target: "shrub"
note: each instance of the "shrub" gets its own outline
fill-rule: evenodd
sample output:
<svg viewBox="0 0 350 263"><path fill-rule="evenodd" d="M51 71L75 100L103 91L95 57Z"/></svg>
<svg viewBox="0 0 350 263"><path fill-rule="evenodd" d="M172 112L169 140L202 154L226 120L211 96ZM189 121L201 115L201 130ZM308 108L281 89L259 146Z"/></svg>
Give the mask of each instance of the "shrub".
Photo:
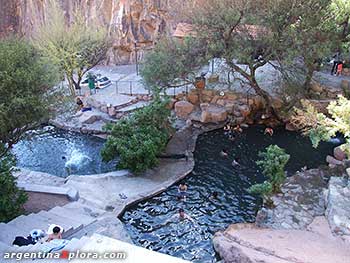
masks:
<svg viewBox="0 0 350 263"><path fill-rule="evenodd" d="M271 202L270 195L280 192L280 188L286 178L285 171L284 171L286 163L289 161L290 155L287 154L284 149L281 148L276 145L270 145L264 152L260 152L259 155L262 159L257 162L258 166L262 169L263 174L269 179L261 184L255 184L249 188L249 192L255 194L259 194L263 197L264 201Z"/></svg>
<svg viewBox="0 0 350 263"><path fill-rule="evenodd" d="M165 148L168 140L170 136L171 128L168 121L170 114L170 110L166 108L168 102L158 100L147 106L138 110L131 116L122 120L115 124L106 125L105 129L111 133L107 140L102 151L102 156L105 161L111 161L119 155L120 160L117 168L125 169L129 169L135 173L139 173L155 166L158 164L158 156Z"/></svg>
<svg viewBox="0 0 350 263"><path fill-rule="evenodd" d="M0 186L1 184L0 193L0 222L5 221L5 222L9 221L23 213L23 205L27 200L27 195L23 191L18 189L16 185L16 179L12 174L14 170L15 160L11 154L7 153L5 156L0 159Z"/></svg>

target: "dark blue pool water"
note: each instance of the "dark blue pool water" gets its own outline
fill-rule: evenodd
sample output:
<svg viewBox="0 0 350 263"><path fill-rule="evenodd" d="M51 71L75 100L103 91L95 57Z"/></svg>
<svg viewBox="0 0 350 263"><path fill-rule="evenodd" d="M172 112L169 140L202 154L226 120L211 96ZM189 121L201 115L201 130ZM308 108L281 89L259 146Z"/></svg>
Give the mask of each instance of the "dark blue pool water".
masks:
<svg viewBox="0 0 350 263"><path fill-rule="evenodd" d="M18 161L17 165L22 168L49 173L59 176L65 177L71 174L75 174L84 175L102 173L111 171L115 169L116 162L104 163L101 157L100 152L105 141L96 137L70 132L59 130L47 125L46 127L27 133L24 139L14 146L13 151Z"/></svg>
<svg viewBox="0 0 350 263"><path fill-rule="evenodd" d="M296 133L285 131L281 129L275 130L274 137L266 136L262 127L253 127L244 131L242 135L233 142L229 140L222 130L213 131L199 137L195 153L196 164L193 173L183 181L189 186L188 192L189 196L186 202L182 202L177 199L177 185L170 187L166 192L132 207L125 212L122 218L135 243L147 248L195 262L215 262L215 255L211 241L213 234L217 231L225 228L230 224L237 222L253 222L257 211L261 204L261 200L255 196L250 195L247 190L252 184L263 181L264 179L255 162L258 160L258 152L264 150L269 144L276 144L286 150L292 156L286 168L290 175L304 166L314 168L325 163L326 155L332 152L333 148L341 142L336 140L332 143L322 143L317 150L312 147L308 138L303 137ZM176 214L179 208L183 208L187 214L193 218L196 222L171 220L171 217ZM212 191L216 191L220 194L218 200L210 200L208 197ZM224 148L228 149L230 157L226 159L221 157L219 153ZM231 164L234 157L239 158L240 166L235 168Z"/></svg>

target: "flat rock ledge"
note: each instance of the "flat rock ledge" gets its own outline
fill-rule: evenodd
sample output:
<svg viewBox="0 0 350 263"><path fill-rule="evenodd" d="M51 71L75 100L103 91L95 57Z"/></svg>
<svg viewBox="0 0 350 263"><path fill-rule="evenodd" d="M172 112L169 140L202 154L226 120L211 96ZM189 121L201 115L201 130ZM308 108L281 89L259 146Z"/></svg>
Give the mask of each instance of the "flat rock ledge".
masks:
<svg viewBox="0 0 350 263"><path fill-rule="evenodd" d="M298 263L344 263L349 262L350 250L350 245L338 238L333 237L331 233L327 231L328 227L327 222L324 217L314 219L316 220L311 226L309 231L297 230L277 230L257 227L255 224L234 224L224 231L216 233L213 239L213 244L216 251L220 254L223 263L289 263L293 262Z"/></svg>
<svg viewBox="0 0 350 263"><path fill-rule="evenodd" d="M329 170L317 169L300 171L288 178L282 188L281 193L273 197L275 208L263 208L258 212L255 224L233 224L224 231L217 232L213 239L213 246L222 259L222 262L258 263L283 263L287 262L318 263L344 263L349 262L350 248L350 195L350 185L346 177L329 177Z"/></svg>
<svg viewBox="0 0 350 263"><path fill-rule="evenodd" d="M319 169L312 169L310 170L298 172L294 175L288 178L281 189L281 193L273 197L272 197L275 207L272 209L262 208L258 213L256 220L257 226L266 227L276 229L305 229L312 222L315 217L324 215L325 211L325 205L324 192L327 188L327 183L324 172Z"/></svg>

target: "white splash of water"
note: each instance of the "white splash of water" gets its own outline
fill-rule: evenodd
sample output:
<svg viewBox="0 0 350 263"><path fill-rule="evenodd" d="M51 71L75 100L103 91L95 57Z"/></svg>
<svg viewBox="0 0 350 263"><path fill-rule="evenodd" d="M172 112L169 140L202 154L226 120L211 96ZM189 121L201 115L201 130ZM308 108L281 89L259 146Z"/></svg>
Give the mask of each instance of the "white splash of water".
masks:
<svg viewBox="0 0 350 263"><path fill-rule="evenodd" d="M70 154L66 161L65 166L70 172L78 171L85 166L89 165L92 161L92 159L88 156L77 149L73 149Z"/></svg>

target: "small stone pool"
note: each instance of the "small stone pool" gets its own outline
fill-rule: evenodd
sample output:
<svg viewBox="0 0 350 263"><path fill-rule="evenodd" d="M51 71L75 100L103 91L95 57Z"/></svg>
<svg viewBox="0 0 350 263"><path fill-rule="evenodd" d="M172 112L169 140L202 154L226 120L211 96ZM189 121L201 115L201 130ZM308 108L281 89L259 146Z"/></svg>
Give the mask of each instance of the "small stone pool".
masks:
<svg viewBox="0 0 350 263"><path fill-rule="evenodd" d="M100 153L104 143L104 140L97 137L59 130L51 126L46 126L34 131L28 132L24 138L13 147L13 152L17 158L17 166L21 168L25 168L30 170L44 172L63 177L73 174L83 175L103 173L115 170L116 162L103 163Z"/></svg>
<svg viewBox="0 0 350 263"><path fill-rule="evenodd" d="M196 262L216 262L215 253L210 240L216 231L224 229L231 223L240 222L254 222L257 211L261 205L261 200L247 192L247 188L253 184L265 180L255 162L258 160L258 152L263 150L271 144L276 144L286 150L292 156L286 168L289 175L305 166L309 168L315 168L325 163L325 158L340 141L336 139L328 143L322 143L317 150L312 147L309 139L294 132L289 132L282 129L277 129L272 137L264 135L264 128L257 126L245 130L235 141L230 141L221 129L203 135L198 138L195 154L196 165L192 174L182 181L189 185L187 202L182 202L177 199L177 184L171 187L165 192L155 197L140 203L128 209L121 218L125 224L131 236L135 243L146 248ZM180 222L171 218L177 212L180 207L196 221L193 223L187 220ZM225 159L221 157L219 153L224 148L228 149L230 158ZM209 194L214 191L219 192L218 200L209 200ZM239 159L240 167L233 167L231 163L234 157Z"/></svg>

